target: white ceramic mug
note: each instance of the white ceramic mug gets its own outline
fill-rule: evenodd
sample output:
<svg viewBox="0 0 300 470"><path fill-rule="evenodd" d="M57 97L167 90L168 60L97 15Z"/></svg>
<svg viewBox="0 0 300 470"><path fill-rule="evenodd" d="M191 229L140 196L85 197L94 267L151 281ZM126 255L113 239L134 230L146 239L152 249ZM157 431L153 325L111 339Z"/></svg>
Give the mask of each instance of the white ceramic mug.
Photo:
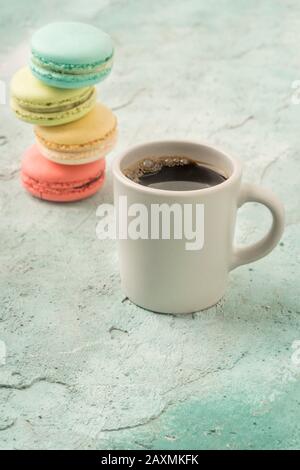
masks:
<svg viewBox="0 0 300 470"><path fill-rule="evenodd" d="M116 211L118 217L118 203L120 196L126 196L129 205L138 203L150 208L152 204L204 204L204 243L202 249L190 251L186 249L186 239L118 239L121 279L124 292L132 302L151 311L165 313L189 313L208 308L218 302L225 292L229 271L241 265L252 262L267 255L277 244L283 232L284 226L284 210L282 204L270 191L252 184L241 184L241 164L235 159L211 146L201 143L185 141L162 141L136 146L124 152L115 160L113 168L114 180L114 192ZM191 158L215 169L227 177L226 181L218 185L204 189L188 191L173 191L156 189L138 184L127 178L122 171L141 159L156 156L179 156ZM266 206L271 212L273 220L270 230L261 240L247 247L234 248L233 243L237 209L246 202L258 202Z"/></svg>

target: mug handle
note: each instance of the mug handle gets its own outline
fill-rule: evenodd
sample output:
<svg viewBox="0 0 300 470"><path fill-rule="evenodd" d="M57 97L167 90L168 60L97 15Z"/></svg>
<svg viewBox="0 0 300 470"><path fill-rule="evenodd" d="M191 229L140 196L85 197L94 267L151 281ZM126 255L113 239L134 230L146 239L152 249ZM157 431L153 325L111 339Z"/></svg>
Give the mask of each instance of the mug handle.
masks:
<svg viewBox="0 0 300 470"><path fill-rule="evenodd" d="M272 225L267 234L260 240L247 247L240 247L234 248L230 268L232 270L241 265L247 264L257 260L265 256L278 244L284 229L284 206L272 192L264 188L259 187L255 185L246 183L242 186L238 200L238 208L248 202L257 202L266 206L271 212L273 219Z"/></svg>

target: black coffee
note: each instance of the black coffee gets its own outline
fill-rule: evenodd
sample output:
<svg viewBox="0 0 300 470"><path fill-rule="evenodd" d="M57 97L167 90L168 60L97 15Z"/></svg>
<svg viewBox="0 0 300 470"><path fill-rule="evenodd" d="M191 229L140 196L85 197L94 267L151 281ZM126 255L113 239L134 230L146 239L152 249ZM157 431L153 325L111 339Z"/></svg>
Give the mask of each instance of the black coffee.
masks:
<svg viewBox="0 0 300 470"><path fill-rule="evenodd" d="M164 157L156 157L143 159L123 171L126 177L139 184L153 188L158 189L180 191L199 190L217 185L225 181L226 177L209 167L196 161L183 157L168 156Z"/></svg>

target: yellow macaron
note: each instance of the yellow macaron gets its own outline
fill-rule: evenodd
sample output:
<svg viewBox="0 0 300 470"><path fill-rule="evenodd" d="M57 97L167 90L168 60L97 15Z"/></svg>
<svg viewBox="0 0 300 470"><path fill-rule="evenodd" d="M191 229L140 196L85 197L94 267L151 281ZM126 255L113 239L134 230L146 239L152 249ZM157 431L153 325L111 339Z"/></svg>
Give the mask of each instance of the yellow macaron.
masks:
<svg viewBox="0 0 300 470"><path fill-rule="evenodd" d="M13 77L11 83L11 107L17 117L22 120L31 124L46 126L56 126L65 124L79 119L91 111L96 103L96 89L92 87L77 89L65 90L51 87L46 85L33 76L28 67L24 67L17 71Z"/></svg>
<svg viewBox="0 0 300 470"><path fill-rule="evenodd" d="M111 110L102 104L98 103L89 113L79 120L65 125L49 127L39 126L35 126L35 133L38 147L43 156L57 163L71 165L88 163L104 157L111 151L115 144L117 135L117 119Z"/></svg>

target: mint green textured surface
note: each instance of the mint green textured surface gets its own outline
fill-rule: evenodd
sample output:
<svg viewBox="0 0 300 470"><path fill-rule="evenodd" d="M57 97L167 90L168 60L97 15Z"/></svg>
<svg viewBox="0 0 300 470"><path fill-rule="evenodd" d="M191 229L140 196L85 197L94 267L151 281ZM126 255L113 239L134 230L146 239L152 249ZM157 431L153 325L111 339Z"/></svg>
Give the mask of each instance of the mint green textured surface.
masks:
<svg viewBox="0 0 300 470"><path fill-rule="evenodd" d="M13 72L30 57L28 43L33 31L42 25L63 17L100 26L111 35L116 46L115 66L110 79L101 84L100 97L118 116L120 133L117 153L128 146L149 140L167 138L205 139L238 157L244 162L244 180L263 185L275 191L286 206L287 226L280 244L267 258L231 272L227 295L218 305L206 311L183 317L151 314L133 305L121 294L115 241L97 241L95 229L97 224L96 210L99 204L112 201L112 182L110 164L116 153L109 157L107 180L103 190L96 197L75 204L57 205L36 200L24 193L19 182L20 155L33 141L32 128L16 120L6 105L0 105L0 197L1 219L0 278L0 338L7 346L6 364L0 366L0 448L143 449L199 449L300 449L300 378L299 351L300 331L299 269L300 173L299 106L294 82L299 79L300 8L297 0L238 1L234 0L125 0L22 1L11 0L2 6L0 18L0 59L2 80L8 81ZM257 204L247 204L238 213L237 240L248 243L262 236L270 223L269 214Z"/></svg>

